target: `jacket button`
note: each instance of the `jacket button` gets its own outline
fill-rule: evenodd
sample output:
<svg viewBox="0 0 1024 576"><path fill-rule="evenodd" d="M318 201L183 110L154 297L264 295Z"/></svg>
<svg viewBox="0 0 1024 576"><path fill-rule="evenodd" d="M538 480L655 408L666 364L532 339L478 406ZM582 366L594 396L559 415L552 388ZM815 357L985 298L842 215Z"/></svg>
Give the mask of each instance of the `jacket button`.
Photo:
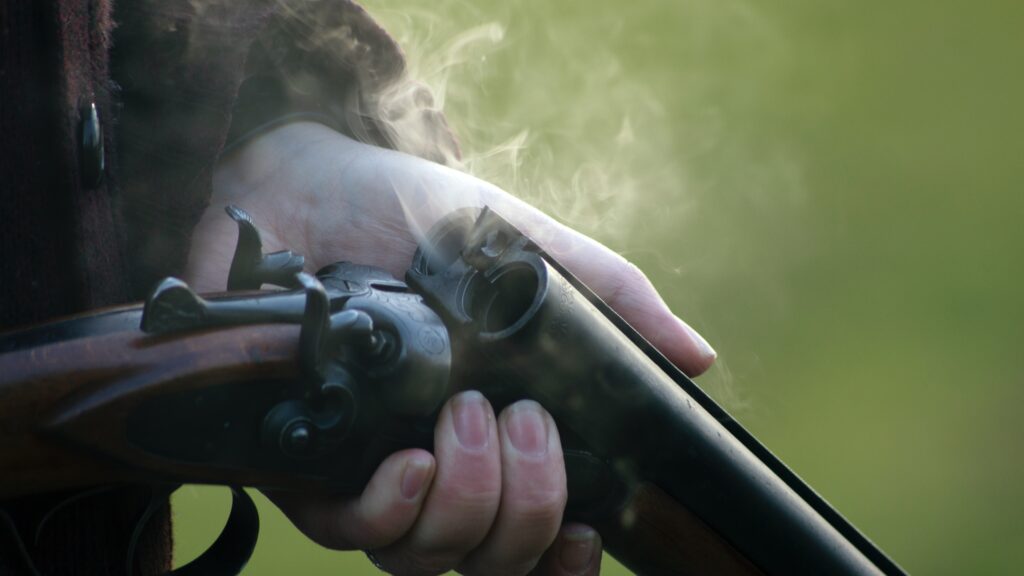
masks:
<svg viewBox="0 0 1024 576"><path fill-rule="evenodd" d="M82 186L86 189L92 189L97 187L102 183L105 166L105 154L103 136L97 109L95 103L91 103L82 110L80 133L81 131L79 167Z"/></svg>

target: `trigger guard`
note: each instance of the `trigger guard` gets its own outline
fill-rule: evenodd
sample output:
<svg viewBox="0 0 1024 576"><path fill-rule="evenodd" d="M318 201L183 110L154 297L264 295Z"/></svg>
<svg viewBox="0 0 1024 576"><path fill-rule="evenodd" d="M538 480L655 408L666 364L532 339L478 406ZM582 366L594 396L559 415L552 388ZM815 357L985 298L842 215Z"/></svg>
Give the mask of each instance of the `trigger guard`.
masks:
<svg viewBox="0 0 1024 576"><path fill-rule="evenodd" d="M241 573L251 557L258 539L259 527L259 518L257 509L252 499L241 487L231 486L232 504L226 524L214 542L199 556L187 564L167 573L171 576L233 576ZM165 503L167 498L179 486L170 486L165 489L154 487L153 496L150 505L139 519L129 547L128 567L127 574L131 576L135 563L134 555L139 536L157 508Z"/></svg>
<svg viewBox="0 0 1024 576"><path fill-rule="evenodd" d="M226 575L235 575L240 574L251 557L258 539L259 527L259 518L257 509L251 497L240 487L231 486L232 504L228 519L220 534L210 547L194 560L170 573L175 576Z"/></svg>

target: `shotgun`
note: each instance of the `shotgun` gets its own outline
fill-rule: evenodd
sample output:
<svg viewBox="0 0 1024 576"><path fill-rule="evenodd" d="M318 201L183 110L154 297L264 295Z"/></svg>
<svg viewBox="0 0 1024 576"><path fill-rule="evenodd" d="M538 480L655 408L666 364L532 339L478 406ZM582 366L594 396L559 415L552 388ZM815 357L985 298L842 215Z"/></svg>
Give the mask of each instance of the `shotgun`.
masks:
<svg viewBox="0 0 1024 576"><path fill-rule="evenodd" d="M611 554L637 574L894 575L904 572L553 257L492 210L461 210L443 219L420 245L403 282L374 267L342 262L325 267L314 276L302 272L303 258L290 252L263 254L259 231L244 210L227 207L240 232L226 293L201 297L180 280L165 278L143 304L102 310L0 335L0 525L11 524L1 501L42 492L67 491L73 497L106 485L147 484L160 496L187 482L233 486L233 505L226 527L210 549L179 573L240 573L255 544L259 517L242 487L357 495L379 463L396 449L431 446L434 422L443 403L459 390L480 389L497 409L524 398L538 400L557 421L564 449L570 495L565 517L594 524ZM31 567L25 543L12 527L11 534Z"/></svg>

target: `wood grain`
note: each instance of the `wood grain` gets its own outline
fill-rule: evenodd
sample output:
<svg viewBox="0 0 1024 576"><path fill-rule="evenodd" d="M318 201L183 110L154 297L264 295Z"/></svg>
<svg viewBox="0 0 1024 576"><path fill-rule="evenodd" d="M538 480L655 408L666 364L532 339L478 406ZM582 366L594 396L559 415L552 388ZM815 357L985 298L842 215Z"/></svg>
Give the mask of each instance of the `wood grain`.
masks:
<svg viewBox="0 0 1024 576"><path fill-rule="evenodd" d="M243 470L222 470L212 466L190 466L149 454L127 443L124 431L127 416L135 406L153 396L205 386L215 382L252 381L267 378L298 377L297 354L298 326L264 325L158 338L133 331L67 341L0 356L0 454L0 499L27 494L106 483L180 481L254 485L286 485L302 479L271 478Z"/></svg>
<svg viewBox="0 0 1024 576"><path fill-rule="evenodd" d="M597 527L607 548L620 562L640 574L658 576L736 575L762 576L762 572L738 551L692 512L651 483L642 483L633 492L626 506L617 518L599 523Z"/></svg>

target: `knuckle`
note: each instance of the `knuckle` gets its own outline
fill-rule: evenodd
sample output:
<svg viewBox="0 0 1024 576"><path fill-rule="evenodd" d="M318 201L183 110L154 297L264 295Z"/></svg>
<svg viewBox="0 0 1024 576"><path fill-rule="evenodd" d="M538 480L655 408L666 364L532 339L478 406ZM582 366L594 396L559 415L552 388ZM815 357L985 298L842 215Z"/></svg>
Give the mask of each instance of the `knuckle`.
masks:
<svg viewBox="0 0 1024 576"><path fill-rule="evenodd" d="M360 511L355 507L349 507L346 511L331 515L324 515L307 533L317 543L330 549L341 550L381 548L395 543L404 534L397 531L393 521L382 515L367 514Z"/></svg>
<svg viewBox="0 0 1024 576"><path fill-rule="evenodd" d="M561 489L532 491L525 495L512 511L517 520L528 526L541 526L556 525L560 522L567 500L567 491L563 488Z"/></svg>
<svg viewBox="0 0 1024 576"><path fill-rule="evenodd" d="M458 474L446 478L436 486L436 498L447 505L473 510L490 508L498 503L501 497L501 484L500 477L486 474Z"/></svg>
<svg viewBox="0 0 1024 576"><path fill-rule="evenodd" d="M440 489L436 499L445 507L450 510L458 510L460 516L470 521L477 519L485 519L490 520L494 516L501 499L501 492L500 488L473 486L461 490L461 482Z"/></svg>
<svg viewBox="0 0 1024 576"><path fill-rule="evenodd" d="M634 289L638 290L652 286L652 284L646 273L635 264L626 260L624 275L629 283Z"/></svg>
<svg viewBox="0 0 1024 576"><path fill-rule="evenodd" d="M646 274L637 266L628 260L622 259L615 282L611 287L610 293L608 299L609 303L620 303L628 301L648 287L652 285Z"/></svg>
<svg viewBox="0 0 1024 576"><path fill-rule="evenodd" d="M319 526L313 527L312 533L310 533L311 538L319 544L327 548L337 550L346 550L354 547L359 544L350 542L344 525L339 518L324 518L319 524Z"/></svg>
<svg viewBox="0 0 1024 576"><path fill-rule="evenodd" d="M391 544L400 538L402 534L396 534L393 526L388 520L382 517L372 516L364 519L360 527L358 547L370 549L383 547ZM333 524L339 524L338 521Z"/></svg>

